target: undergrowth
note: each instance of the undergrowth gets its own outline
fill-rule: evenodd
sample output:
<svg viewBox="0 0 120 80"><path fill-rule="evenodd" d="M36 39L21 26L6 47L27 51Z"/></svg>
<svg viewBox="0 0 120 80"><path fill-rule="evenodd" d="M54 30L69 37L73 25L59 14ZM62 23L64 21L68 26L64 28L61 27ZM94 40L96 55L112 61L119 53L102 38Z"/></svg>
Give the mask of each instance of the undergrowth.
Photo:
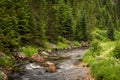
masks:
<svg viewBox="0 0 120 80"><path fill-rule="evenodd" d="M30 46L25 47L21 48L21 50L26 56L30 57L35 54L38 53L38 48Z"/></svg>
<svg viewBox="0 0 120 80"><path fill-rule="evenodd" d="M94 41L91 44L91 46L84 56L83 61L87 63L88 63L88 64L91 68L92 74L95 80L120 80L120 41L116 40L117 41L110 41L106 39L103 39L105 34L101 34L100 32L96 34L100 34L101 38L100 37L98 38L97 36L97 41L95 37ZM103 41L106 40L108 41ZM102 35L104 36L101 36Z"/></svg>
<svg viewBox="0 0 120 80"><path fill-rule="evenodd" d="M96 45L96 47L97 49L93 51L91 48L88 50L84 57L84 62L87 62L90 67L91 67L92 73L95 79L96 80L120 80L120 60L118 59L119 55L120 47L118 49L118 45L115 44L117 43L110 42L104 43L106 42L99 42L99 46ZM101 48L98 47L102 46L101 47ZM111 45L113 46L108 46Z"/></svg>

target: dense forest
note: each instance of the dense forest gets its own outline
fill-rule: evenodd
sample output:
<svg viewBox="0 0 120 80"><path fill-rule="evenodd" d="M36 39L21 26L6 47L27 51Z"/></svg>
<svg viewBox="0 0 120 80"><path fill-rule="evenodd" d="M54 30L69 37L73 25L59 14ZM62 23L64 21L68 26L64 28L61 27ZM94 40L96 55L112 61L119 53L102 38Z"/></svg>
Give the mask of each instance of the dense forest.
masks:
<svg viewBox="0 0 120 80"><path fill-rule="evenodd" d="M23 51L28 48L32 49L37 52L38 51L50 49L51 51L54 47L52 46L54 45L59 49L65 49L69 48L72 44L80 47L82 42L86 42L89 43L90 48L86 54L84 60L92 69L93 77L97 80L119 80L120 76L118 71L120 71L120 40L120 0L0 0L0 60L0 66L2 67L6 67L11 66L9 67L15 68L16 62L16 53L19 52ZM105 52L105 50L108 57L106 58L101 58L100 56L100 60L96 61L95 61L101 54ZM105 64L109 64L109 67L104 68ZM31 57L32 52L31 54L24 53ZM111 73L112 74L107 74L106 75L107 71L110 71L107 73ZM114 67L110 67L113 63ZM112 50L110 50L111 48L112 46ZM95 70L99 69L99 71ZM109 55L107 54L112 53ZM110 59L107 58L109 57ZM107 70L106 72L104 71Z"/></svg>
<svg viewBox="0 0 120 80"><path fill-rule="evenodd" d="M113 29L119 29L119 5L119 1L115 0L109 0L105 1L97 0L87 0L89 1L81 0L54 0L50 1L44 0L22 0L18 1L14 0L1 0L0 3L1 8L0 9L0 21L1 19L0 26L0 42L1 40L0 47L1 45L0 50L5 52L11 50L9 51L13 51L13 49L18 48L22 46L29 45L33 44L41 47L45 47L45 43L47 42L54 43L60 42L60 39L64 39L74 41L72 40L83 41L88 41L93 39L93 37L92 33L96 28L106 30L108 30L108 37L110 40L114 40Z"/></svg>

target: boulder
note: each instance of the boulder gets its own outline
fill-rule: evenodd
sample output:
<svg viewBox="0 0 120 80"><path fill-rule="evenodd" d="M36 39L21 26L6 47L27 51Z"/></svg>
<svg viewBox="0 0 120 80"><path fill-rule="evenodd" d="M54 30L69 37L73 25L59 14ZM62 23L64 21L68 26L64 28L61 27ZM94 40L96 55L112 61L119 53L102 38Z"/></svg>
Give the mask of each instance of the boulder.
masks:
<svg viewBox="0 0 120 80"><path fill-rule="evenodd" d="M48 53L52 53L52 50L47 50Z"/></svg>
<svg viewBox="0 0 120 80"><path fill-rule="evenodd" d="M38 54L34 54L30 59L30 61L43 62L45 61L43 57Z"/></svg>
<svg viewBox="0 0 120 80"><path fill-rule="evenodd" d="M6 74L4 72L0 71L0 80L8 80L8 78Z"/></svg>
<svg viewBox="0 0 120 80"><path fill-rule="evenodd" d="M1 56L5 56L5 52L4 54L1 50L0 55Z"/></svg>
<svg viewBox="0 0 120 80"><path fill-rule="evenodd" d="M51 72L56 72L56 67L54 63L48 61L44 64L48 65L50 73Z"/></svg>
<svg viewBox="0 0 120 80"><path fill-rule="evenodd" d="M89 47L89 43L87 41L86 43L86 47Z"/></svg>
<svg viewBox="0 0 120 80"><path fill-rule="evenodd" d="M49 53L48 53L44 51L43 52L42 50L41 55L45 56L49 56Z"/></svg>
<svg viewBox="0 0 120 80"><path fill-rule="evenodd" d="M86 63L82 62L79 62L75 63L75 66L80 67L88 67L90 66Z"/></svg>
<svg viewBox="0 0 120 80"><path fill-rule="evenodd" d="M84 41L82 41L81 44L82 47L89 47L89 43Z"/></svg>
<svg viewBox="0 0 120 80"><path fill-rule="evenodd" d="M17 56L20 58L24 59L28 57L22 52L19 52Z"/></svg>

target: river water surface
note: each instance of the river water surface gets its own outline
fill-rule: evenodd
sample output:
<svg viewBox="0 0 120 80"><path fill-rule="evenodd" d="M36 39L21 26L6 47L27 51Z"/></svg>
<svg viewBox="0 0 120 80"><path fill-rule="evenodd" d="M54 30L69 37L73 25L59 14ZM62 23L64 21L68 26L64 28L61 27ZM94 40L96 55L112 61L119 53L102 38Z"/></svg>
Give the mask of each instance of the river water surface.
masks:
<svg viewBox="0 0 120 80"><path fill-rule="evenodd" d="M76 67L75 63L83 61L82 60L82 58L85 53L88 50L86 49L85 49L81 48L83 49L78 49L66 50L55 53L53 54L57 57L60 56L65 57L69 57L69 58L58 60L50 60L55 63L58 67L57 71L54 73L47 72L45 67L40 66L38 63L29 63L24 66L25 69L24 70L20 72L16 72L10 75L12 76L10 80L87 80L87 78L90 74L90 72L89 68L77 66Z"/></svg>

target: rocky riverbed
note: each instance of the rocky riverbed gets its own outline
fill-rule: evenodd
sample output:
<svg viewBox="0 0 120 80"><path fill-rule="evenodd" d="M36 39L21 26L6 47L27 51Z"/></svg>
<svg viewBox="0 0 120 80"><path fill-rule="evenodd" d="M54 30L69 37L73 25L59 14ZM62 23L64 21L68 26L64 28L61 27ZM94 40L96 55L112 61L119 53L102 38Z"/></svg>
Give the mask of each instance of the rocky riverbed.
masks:
<svg viewBox="0 0 120 80"><path fill-rule="evenodd" d="M48 68L49 67L44 67L39 64L41 63L31 62L33 63L28 63L21 67L25 68L23 70L18 72L14 72L10 74L9 80L94 80L91 77L91 73L89 68L86 64L82 62L82 58L85 53L87 49L83 48L80 49L78 49L66 50L57 52L52 54L52 55L54 55L49 57L49 61L54 63L57 68L56 72L51 73Z"/></svg>

